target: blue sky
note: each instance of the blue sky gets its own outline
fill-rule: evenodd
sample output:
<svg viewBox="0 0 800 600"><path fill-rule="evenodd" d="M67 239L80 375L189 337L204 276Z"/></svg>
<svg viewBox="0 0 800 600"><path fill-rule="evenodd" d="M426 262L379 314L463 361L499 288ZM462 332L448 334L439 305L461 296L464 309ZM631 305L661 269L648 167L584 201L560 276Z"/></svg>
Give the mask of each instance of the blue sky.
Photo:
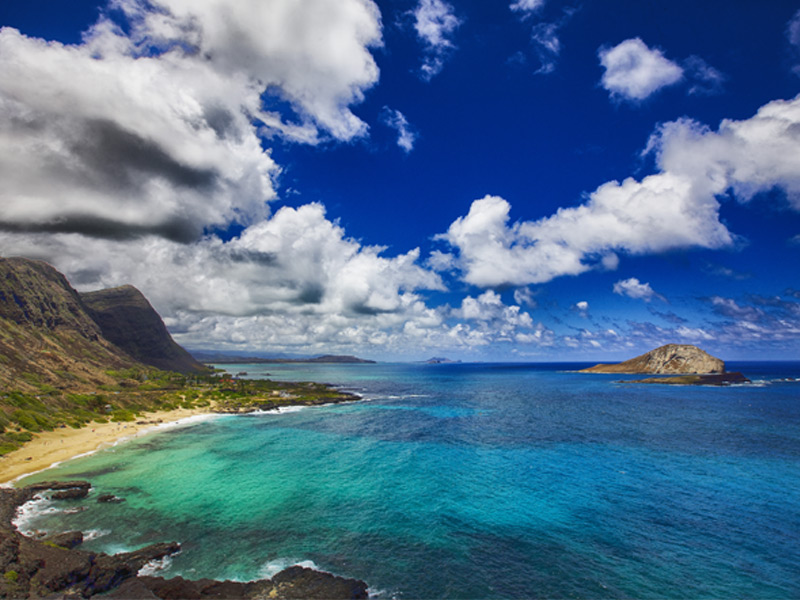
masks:
<svg viewBox="0 0 800 600"><path fill-rule="evenodd" d="M61 2L7 0L0 9L0 254L37 257L55 264L81 291L132 282L149 297L179 342L188 347L299 354L346 353L387 360L415 360L438 354L468 360L607 360L627 358L663 343L692 343L726 359L799 359L800 342L800 5L796 2L463 1L277 0L130 0Z"/></svg>

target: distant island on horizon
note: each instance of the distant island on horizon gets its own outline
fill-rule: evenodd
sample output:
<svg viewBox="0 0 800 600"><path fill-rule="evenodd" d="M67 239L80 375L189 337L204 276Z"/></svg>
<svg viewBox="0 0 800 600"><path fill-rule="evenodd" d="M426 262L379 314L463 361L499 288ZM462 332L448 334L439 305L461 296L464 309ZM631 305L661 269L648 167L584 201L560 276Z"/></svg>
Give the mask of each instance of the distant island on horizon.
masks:
<svg viewBox="0 0 800 600"><path fill-rule="evenodd" d="M286 357L273 357L241 356L223 353L216 353L212 351L191 351L192 356L199 362L206 364L300 364L308 363L325 364L377 364L374 360L363 359L352 355L332 355L328 354L319 356L290 358Z"/></svg>

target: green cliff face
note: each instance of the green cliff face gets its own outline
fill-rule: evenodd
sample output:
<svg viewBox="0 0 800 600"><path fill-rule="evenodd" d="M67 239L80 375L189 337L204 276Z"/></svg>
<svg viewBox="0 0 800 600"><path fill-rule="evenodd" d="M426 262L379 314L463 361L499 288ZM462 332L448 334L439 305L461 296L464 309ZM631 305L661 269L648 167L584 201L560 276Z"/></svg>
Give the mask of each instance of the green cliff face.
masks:
<svg viewBox="0 0 800 600"><path fill-rule="evenodd" d="M5 389L32 391L40 389L42 385L63 388L109 384L105 371L111 369L124 369L137 366L137 362L103 337L99 325L92 319L79 295L69 284L64 276L44 262L18 258L0 259L0 384Z"/></svg>
<svg viewBox="0 0 800 600"><path fill-rule="evenodd" d="M79 427L93 421L130 420L143 410L194 406L199 400L195 373L208 371L173 341L161 319L138 290L129 286L81 295L73 289L63 275L44 262L20 258L0 258L0 455L13 450L31 438L32 433L64 426Z"/></svg>

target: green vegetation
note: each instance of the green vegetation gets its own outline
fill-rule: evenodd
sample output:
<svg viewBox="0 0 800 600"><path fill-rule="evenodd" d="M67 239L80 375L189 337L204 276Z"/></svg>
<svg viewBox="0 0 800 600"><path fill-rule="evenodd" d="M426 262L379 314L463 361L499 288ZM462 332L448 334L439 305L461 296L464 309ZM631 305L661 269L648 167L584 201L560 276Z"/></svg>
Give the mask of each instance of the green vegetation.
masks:
<svg viewBox="0 0 800 600"><path fill-rule="evenodd" d="M4 573L4 578L7 582L14 583L18 580L18 574L17 572L13 570L9 570Z"/></svg>
<svg viewBox="0 0 800 600"><path fill-rule="evenodd" d="M51 541L43 541L42 544L49 547L57 549L66 550L67 550L67 548L59 545Z"/></svg>
<svg viewBox="0 0 800 600"><path fill-rule="evenodd" d="M0 455L7 454L33 438L35 433L66 427L79 428L95 423L136 421L143 412L213 407L216 411L232 413L267 410L290 405L312 405L354 399L352 395L340 392L327 385L314 383L290 383L265 380L242 380L219 374L185 375L153 369L135 368L116 371L105 371L116 383L97 386L93 392L60 390L44 385L39 385L40 393L27 393L19 391L0 392Z"/></svg>

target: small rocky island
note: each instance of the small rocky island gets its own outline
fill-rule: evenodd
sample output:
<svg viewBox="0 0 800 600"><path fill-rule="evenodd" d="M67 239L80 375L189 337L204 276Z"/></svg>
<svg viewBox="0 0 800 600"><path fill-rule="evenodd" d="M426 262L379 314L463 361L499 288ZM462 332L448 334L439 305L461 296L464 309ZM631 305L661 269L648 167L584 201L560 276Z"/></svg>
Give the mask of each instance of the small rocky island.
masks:
<svg viewBox="0 0 800 600"><path fill-rule="evenodd" d="M636 380L631 383L654 383L678 385L728 385L734 383L749 383L748 379L738 372L727 372L724 361L711 355L694 345L667 344L644 354L620 363L610 364L599 364L580 371L586 373L641 374L654 374L667 376Z"/></svg>

